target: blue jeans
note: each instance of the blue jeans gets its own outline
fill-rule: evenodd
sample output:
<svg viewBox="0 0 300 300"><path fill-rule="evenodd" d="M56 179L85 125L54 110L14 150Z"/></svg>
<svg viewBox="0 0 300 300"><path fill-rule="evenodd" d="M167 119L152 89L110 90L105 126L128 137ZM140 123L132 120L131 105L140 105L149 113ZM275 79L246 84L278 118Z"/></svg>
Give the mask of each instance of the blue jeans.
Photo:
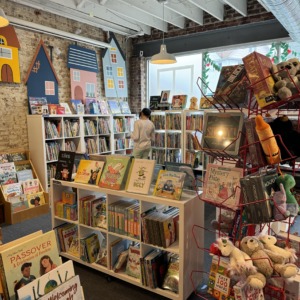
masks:
<svg viewBox="0 0 300 300"><path fill-rule="evenodd" d="M141 150L134 149L133 152L134 159L135 158L144 159L148 159L148 158L150 151L150 147L149 149Z"/></svg>

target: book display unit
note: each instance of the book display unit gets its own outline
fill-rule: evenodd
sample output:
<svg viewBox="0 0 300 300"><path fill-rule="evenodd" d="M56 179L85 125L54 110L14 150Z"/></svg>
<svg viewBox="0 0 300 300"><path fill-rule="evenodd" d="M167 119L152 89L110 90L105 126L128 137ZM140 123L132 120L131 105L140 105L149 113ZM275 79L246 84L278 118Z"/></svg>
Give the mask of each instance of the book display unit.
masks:
<svg viewBox="0 0 300 300"><path fill-rule="evenodd" d="M52 180L50 193L51 197L52 217L52 224L53 228L59 228L62 224L66 223L75 229L78 241L83 239L94 234L101 236L100 241L105 237L106 243L100 243L100 252L107 254L105 264L101 259L92 263L82 259L83 246L82 241L78 242L77 253L70 251L61 252L61 255L99 271L146 289L170 299L187 299L193 291L193 287L189 275L193 269L198 269L203 267L203 258L197 255L196 246L193 242L192 231L193 225L200 220L203 221L204 213L203 203L199 202L198 198L195 192L184 191L180 201L152 196L152 192L153 186L148 195L130 193L123 190L113 190L91 185L62 181ZM143 270L139 275L134 275L128 271L114 271L115 265L115 250L114 245L118 242L119 248L126 249L133 242L138 245L137 255L136 259L140 269L140 262L153 250L163 250L175 256L179 256L179 272L178 293L156 287L154 282L150 281L150 284L146 284L142 278ZM177 228L178 234L175 242L167 247L157 246L156 238L148 239L144 236L143 225L143 215L152 208L173 207L178 209L179 213L179 220ZM107 219L107 225L97 227L93 227L93 223L88 223L83 215L83 207L80 203L86 199L93 196L99 198L102 205L105 204L106 208L103 218ZM57 204L62 198L62 193L74 193L78 203L78 218L64 218L58 216L56 210ZM113 226L117 222L112 223L112 213L114 208L115 216L119 215L119 220L123 220L125 207L129 207L132 204L134 215L136 218L132 227ZM199 241L203 244L203 236L199 236ZM131 246L130 250L132 253L136 247ZM199 275L198 284L202 280ZM126 268L130 268L129 264Z"/></svg>
<svg viewBox="0 0 300 300"><path fill-rule="evenodd" d="M51 115L47 116L37 115L27 115L28 130L29 148L32 154L32 161L35 166L44 190L47 192L50 184L50 179L55 176L59 150L72 151L83 154L110 154L114 153L121 154L128 154L132 151L133 145L131 141L130 136L136 116L133 114L128 115Z"/></svg>

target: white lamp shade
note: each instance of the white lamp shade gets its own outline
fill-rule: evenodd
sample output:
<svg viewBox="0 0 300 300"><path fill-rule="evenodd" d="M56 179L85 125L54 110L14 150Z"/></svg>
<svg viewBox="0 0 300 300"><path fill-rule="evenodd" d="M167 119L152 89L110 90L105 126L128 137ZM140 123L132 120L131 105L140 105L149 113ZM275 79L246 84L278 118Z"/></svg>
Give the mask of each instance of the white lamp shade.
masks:
<svg viewBox="0 0 300 300"><path fill-rule="evenodd" d="M175 56L171 54L168 53L165 44L162 44L160 48L160 53L153 55L150 61L150 63L155 64L172 64L177 62Z"/></svg>
<svg viewBox="0 0 300 300"><path fill-rule="evenodd" d="M9 21L6 16L2 8L0 8L0 27L4 27L9 25Z"/></svg>

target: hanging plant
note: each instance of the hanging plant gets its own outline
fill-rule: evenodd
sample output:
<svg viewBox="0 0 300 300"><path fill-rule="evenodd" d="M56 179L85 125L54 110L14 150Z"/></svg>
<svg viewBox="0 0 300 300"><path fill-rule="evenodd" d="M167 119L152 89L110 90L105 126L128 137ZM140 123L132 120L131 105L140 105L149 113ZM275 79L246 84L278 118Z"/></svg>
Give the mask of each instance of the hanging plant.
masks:
<svg viewBox="0 0 300 300"><path fill-rule="evenodd" d="M203 89L203 93L206 94L208 85L209 85L208 77L209 77L208 73L211 69L211 68L220 72L221 68L220 66L211 59L208 52L204 52L206 53L203 53L202 68L202 73Z"/></svg>

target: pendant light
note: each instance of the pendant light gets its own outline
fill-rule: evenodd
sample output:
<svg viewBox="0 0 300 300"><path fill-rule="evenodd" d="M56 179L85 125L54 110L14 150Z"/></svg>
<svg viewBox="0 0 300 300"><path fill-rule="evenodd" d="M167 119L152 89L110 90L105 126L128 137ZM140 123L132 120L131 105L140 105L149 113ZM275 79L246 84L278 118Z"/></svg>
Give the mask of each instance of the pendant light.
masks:
<svg viewBox="0 0 300 300"><path fill-rule="evenodd" d="M2 8L0 8L0 27L4 27L9 25L9 22Z"/></svg>
<svg viewBox="0 0 300 300"><path fill-rule="evenodd" d="M164 43L164 30L163 32L162 44L160 47L160 51L159 53L152 56L150 62L150 63L155 64L172 64L177 62L175 56L171 54L170 55L167 51L166 45ZM164 20L164 10L165 2L163 2L163 22Z"/></svg>

